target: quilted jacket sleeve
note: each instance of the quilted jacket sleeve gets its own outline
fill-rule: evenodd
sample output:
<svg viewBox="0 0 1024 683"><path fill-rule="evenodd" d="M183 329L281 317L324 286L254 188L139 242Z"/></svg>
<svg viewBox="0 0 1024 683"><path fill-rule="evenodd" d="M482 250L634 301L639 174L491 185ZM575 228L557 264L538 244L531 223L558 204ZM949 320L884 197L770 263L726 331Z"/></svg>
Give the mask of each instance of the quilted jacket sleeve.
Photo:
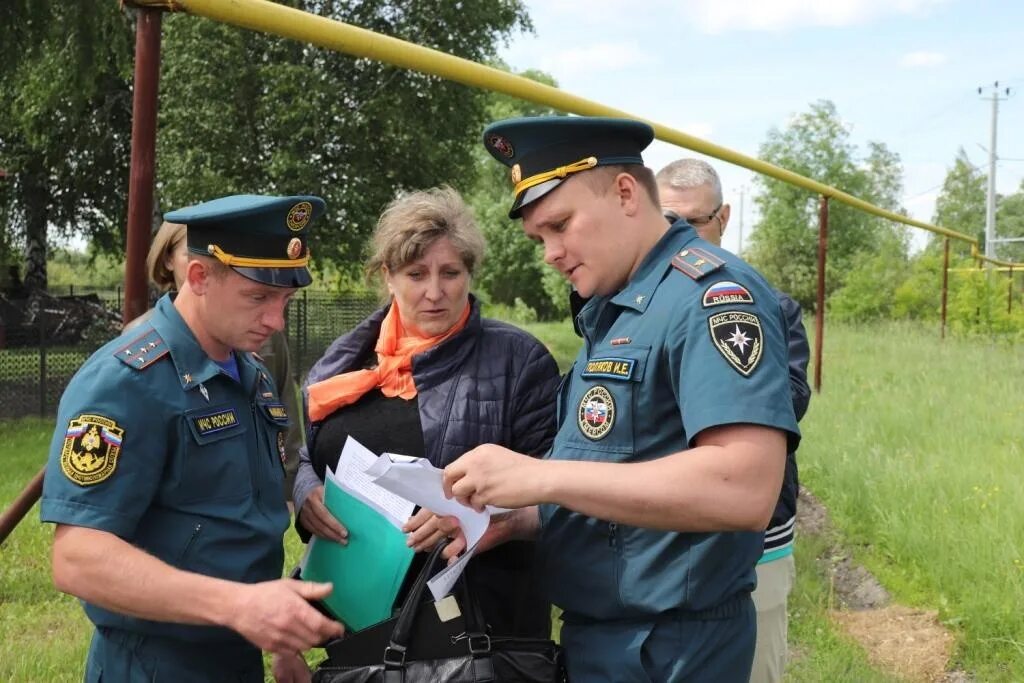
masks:
<svg viewBox="0 0 1024 683"><path fill-rule="evenodd" d="M538 341L530 337L524 351L524 359L512 393L512 443L508 446L518 452L536 456L545 456L551 445L556 431L556 399L560 376L556 362L548 350Z"/></svg>

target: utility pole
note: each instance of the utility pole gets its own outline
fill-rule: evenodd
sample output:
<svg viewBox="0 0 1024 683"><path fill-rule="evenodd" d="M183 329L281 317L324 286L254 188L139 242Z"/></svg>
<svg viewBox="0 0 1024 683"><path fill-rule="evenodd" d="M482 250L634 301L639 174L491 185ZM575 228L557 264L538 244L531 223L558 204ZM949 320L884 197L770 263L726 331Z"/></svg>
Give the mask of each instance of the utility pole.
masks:
<svg viewBox="0 0 1024 683"><path fill-rule="evenodd" d="M1007 99L1010 93L1010 88L1005 88L1005 97L999 97L999 84L997 80L993 85L991 98L992 106L989 157L985 241L985 256L992 259L996 258L995 206L996 202L996 193L995 184L997 153L996 149L997 137L998 104L1001 99ZM983 93L983 88L979 86L978 91L979 95Z"/></svg>

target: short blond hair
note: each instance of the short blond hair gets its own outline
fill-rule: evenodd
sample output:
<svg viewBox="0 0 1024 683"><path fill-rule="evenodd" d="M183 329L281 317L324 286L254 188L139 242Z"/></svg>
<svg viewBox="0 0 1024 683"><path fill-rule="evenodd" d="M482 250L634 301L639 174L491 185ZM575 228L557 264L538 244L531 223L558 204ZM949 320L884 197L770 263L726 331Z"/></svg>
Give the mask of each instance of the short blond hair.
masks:
<svg viewBox="0 0 1024 683"><path fill-rule="evenodd" d="M147 271L150 280L163 292L174 290L176 286L173 271L167 268L166 261L173 253L176 248L187 237L186 225L164 221L154 236L146 259Z"/></svg>
<svg viewBox="0 0 1024 683"><path fill-rule="evenodd" d="M471 210L456 190L447 186L409 193L396 198L386 208L379 219L371 240L372 253L366 265L366 275L369 280L382 273L383 269L393 272L421 258L428 248L440 238L448 238L472 276L483 261L485 241Z"/></svg>

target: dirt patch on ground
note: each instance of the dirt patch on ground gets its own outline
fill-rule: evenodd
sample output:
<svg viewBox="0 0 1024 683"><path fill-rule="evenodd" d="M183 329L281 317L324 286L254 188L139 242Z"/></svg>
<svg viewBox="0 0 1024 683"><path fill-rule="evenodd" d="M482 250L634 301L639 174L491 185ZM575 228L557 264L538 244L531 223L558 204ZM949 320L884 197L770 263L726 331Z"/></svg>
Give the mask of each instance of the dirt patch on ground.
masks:
<svg viewBox="0 0 1024 683"><path fill-rule="evenodd" d="M854 611L837 610L832 612L832 618L844 631L863 646L873 664L895 674L908 681L927 683L946 680L946 670L955 638L938 621L936 611L913 609L897 605L891 605L883 608Z"/></svg>
<svg viewBox="0 0 1024 683"><path fill-rule="evenodd" d="M809 491L801 486L799 502L798 534L818 535L829 541L829 548L818 561L832 582L835 601L831 616L838 626L864 648L873 664L907 681L934 683L968 683L974 679L962 671L946 671L956 638L938 622L936 611L914 609L891 603L891 597L881 584L863 567L857 564L837 542L825 508Z"/></svg>

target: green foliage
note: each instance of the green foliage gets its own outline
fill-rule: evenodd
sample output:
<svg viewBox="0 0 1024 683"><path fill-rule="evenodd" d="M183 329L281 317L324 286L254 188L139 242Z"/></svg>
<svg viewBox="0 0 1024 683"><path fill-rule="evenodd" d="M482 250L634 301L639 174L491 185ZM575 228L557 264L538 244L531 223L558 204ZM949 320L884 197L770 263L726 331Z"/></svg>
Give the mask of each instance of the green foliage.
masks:
<svg viewBox="0 0 1024 683"><path fill-rule="evenodd" d="M998 237L1003 238L1024 237L1024 180L1016 192L1008 196L999 198L996 210L996 226ZM997 254L998 258L1015 262L1024 262L1024 242L1011 242L997 245Z"/></svg>
<svg viewBox="0 0 1024 683"><path fill-rule="evenodd" d="M507 214L513 197L508 168L496 162L479 143L473 150L476 179L466 198L474 209L487 242L487 256L476 280L493 303L513 306L517 300L532 308L541 319L550 320L564 317L568 311L567 297L568 285L560 275L544 264L542 248L528 239L523 232L520 221L509 219ZM553 115L557 112L503 94L491 93L487 98L486 117L488 121L524 116ZM542 72L532 70L518 74L548 85L557 85L552 77ZM504 64L496 63L497 68L506 68Z"/></svg>
<svg viewBox="0 0 1024 683"><path fill-rule="evenodd" d="M311 193L325 197L329 211L310 236L314 258L352 265L361 261L366 240L382 208L400 191L446 184L465 189L475 180L474 149L480 146L472 132L482 130L486 97L482 92L435 77L183 15L170 15L166 21L158 148L161 207L168 208L232 192ZM530 25L521 0L478 0L456 3L434 0L359 2L292 0L289 5L476 61L494 58L498 43Z"/></svg>
<svg viewBox="0 0 1024 683"><path fill-rule="evenodd" d="M828 302L828 312L832 319L845 322L862 322L892 317L896 291L902 280L907 266L907 260L900 248L875 253L864 252L852 258L852 266L845 279L844 285L832 295Z"/></svg>
<svg viewBox="0 0 1024 683"><path fill-rule="evenodd" d="M486 305L483 310L483 315L493 318L504 320L520 326L537 322L537 315L536 311L525 303L522 299L517 297L512 305L497 303L491 303Z"/></svg>
<svg viewBox="0 0 1024 683"><path fill-rule="evenodd" d="M1024 340L1024 313L1018 303L1015 311L1007 312L1008 276L1004 273L981 269L951 273L951 282L955 280L955 286L951 286L949 304L948 321L953 332L963 335L973 335L1000 336L1006 339Z"/></svg>
<svg viewBox="0 0 1024 683"><path fill-rule="evenodd" d="M938 320L941 312L941 289L943 258L941 254L934 250L925 250L911 258L904 279L896 285L893 296L892 317L899 319Z"/></svg>
<svg viewBox="0 0 1024 683"><path fill-rule="evenodd" d="M0 165L9 173L0 201L10 235L5 241L5 251L24 246L27 252L26 285L37 287L46 286L45 256L49 226L59 235L83 234L91 237L102 250L118 253L123 242L122 226L126 208L131 118L131 80L134 38L132 13L104 0L72 2L14 0L3 5L4 46L0 67Z"/></svg>
<svg viewBox="0 0 1024 683"><path fill-rule="evenodd" d="M114 290L124 282L124 269L122 261L110 255L96 252L86 253L58 248L51 255L48 265L49 287L54 288L64 288L70 286Z"/></svg>
<svg viewBox="0 0 1024 683"><path fill-rule="evenodd" d="M898 156L880 143L869 143L867 154L860 158L834 105L827 100L811 104L810 111L797 116L785 130L772 129L758 155L765 161L833 186L884 208L899 210L898 199L902 191L902 172ZM761 217L753 232L747 256L775 286L791 295L808 311L814 310L816 283L816 264L819 201L817 197L806 191L761 175L758 180L763 189L757 198ZM883 220L834 201L829 211L828 267L826 273L826 296L842 287L856 260L863 254L876 254L895 247L905 251L906 232Z"/></svg>
<svg viewBox="0 0 1024 683"><path fill-rule="evenodd" d="M970 162L962 146L958 151L952 167L948 171L941 190L936 202L933 222L937 225L977 238L980 244L984 243L986 204L986 175L974 167ZM958 244L959 249L964 248Z"/></svg>

